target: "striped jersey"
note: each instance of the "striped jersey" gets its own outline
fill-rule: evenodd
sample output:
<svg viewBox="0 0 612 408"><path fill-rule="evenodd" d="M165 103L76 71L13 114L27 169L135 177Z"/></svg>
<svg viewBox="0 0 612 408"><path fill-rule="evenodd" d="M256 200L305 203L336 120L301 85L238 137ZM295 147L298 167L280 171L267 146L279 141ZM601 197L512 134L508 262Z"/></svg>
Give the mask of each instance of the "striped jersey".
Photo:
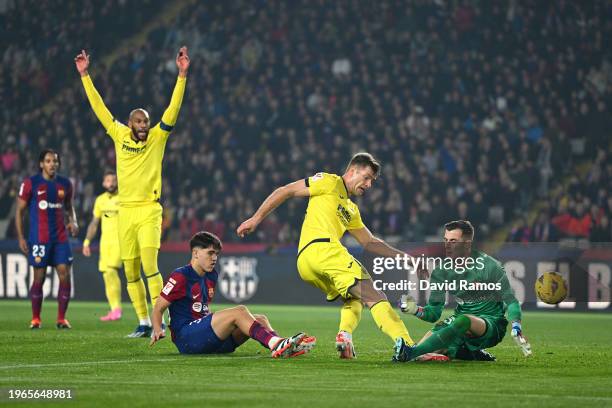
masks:
<svg viewBox="0 0 612 408"><path fill-rule="evenodd" d="M218 273L214 270L200 277L189 263L188 265L181 267L172 272L159 296L172 303L169 308L170 318L170 328L174 340L174 335L185 325L195 320L205 317L210 313L208 304L212 301L214 294L218 278Z"/></svg>
<svg viewBox="0 0 612 408"><path fill-rule="evenodd" d="M50 180L46 180L40 173L25 179L22 183L19 190L19 198L28 203L29 217L29 232L28 239L31 244L64 243L68 241L68 237L65 225L64 217L65 207L72 199L73 187L69 179L58 175Z"/></svg>

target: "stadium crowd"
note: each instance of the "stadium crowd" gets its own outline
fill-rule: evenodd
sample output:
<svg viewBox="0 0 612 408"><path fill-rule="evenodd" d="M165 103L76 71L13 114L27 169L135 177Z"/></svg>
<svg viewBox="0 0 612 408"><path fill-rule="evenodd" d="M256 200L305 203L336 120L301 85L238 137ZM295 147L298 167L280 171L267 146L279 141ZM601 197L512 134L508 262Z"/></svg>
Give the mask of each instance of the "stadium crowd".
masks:
<svg viewBox="0 0 612 408"><path fill-rule="evenodd" d="M38 44L39 75L48 76L49 87L31 91L22 84L33 76L6 62L12 57L5 52L0 90L6 106L0 162L0 219L8 215L21 179L36 170L37 153L48 145L60 150L63 173L76 180L76 205L82 225L89 219L104 169L114 166L114 150L84 97L72 59L81 48L99 48L92 58L91 76L112 113L124 122L130 110L139 106L148 109L156 123L168 102L176 73L173 56L180 45L188 44L193 61L182 111L164 156L164 237L169 240L184 240L203 227L227 241L237 240L234 230L276 186L322 171L340 173L353 152L368 150L383 162L382 176L360 202L363 220L377 234L415 241L436 233L445 220L470 218L483 237L495 227L524 213L539 199L549 203L532 225L516 225L508 239L515 241L544 241L570 235L610 240L612 166L609 151L612 84L611 59L603 39L612 37L612 7L609 2L468 1L446 2L432 0L360 2L240 1L191 5L170 25L153 30L146 43L108 67L101 64L101 54L110 49L113 41L99 39L112 15L85 14L89 35L73 37L74 25L59 28L24 17L25 28L35 24L40 29L21 41L25 49L38 38L49 38ZM306 202L292 201L279 208L250 240L283 243L296 242ZM585 160L595 163L585 176L571 174L575 164ZM39 108L60 89L66 89L47 110Z"/></svg>
<svg viewBox="0 0 612 408"><path fill-rule="evenodd" d="M0 8L0 26L2 30L0 45L2 64L0 68L0 92L3 102L3 122L25 113L38 109L49 101L49 98L73 82L74 68L66 63L85 43L95 55L103 55L113 50L120 40L141 30L145 22L154 16L158 6L164 3L156 0L146 0L139 2L120 0L86 0L78 2L65 1L4 0Z"/></svg>
<svg viewBox="0 0 612 408"><path fill-rule="evenodd" d="M561 238L586 239L592 242L612 242L612 229L610 223L610 216L612 212L612 159L612 153L599 150L592 166L583 176L573 175L567 184L549 196L544 205L531 225L524 217L520 218L510 232L508 240L515 242L555 242Z"/></svg>

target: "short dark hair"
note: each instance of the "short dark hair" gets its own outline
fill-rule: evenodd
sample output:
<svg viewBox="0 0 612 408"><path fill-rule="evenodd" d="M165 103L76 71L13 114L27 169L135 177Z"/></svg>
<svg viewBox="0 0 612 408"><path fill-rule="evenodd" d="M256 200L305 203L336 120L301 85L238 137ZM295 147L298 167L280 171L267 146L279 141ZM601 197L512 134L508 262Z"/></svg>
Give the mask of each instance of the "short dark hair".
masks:
<svg viewBox="0 0 612 408"><path fill-rule="evenodd" d="M451 231L459 228L462 232L462 237L468 235L472 241L474 237L474 228L470 221L466 220L457 220L446 223L444 227L446 231Z"/></svg>
<svg viewBox="0 0 612 408"><path fill-rule="evenodd" d="M115 170L110 169L106 169L103 175L103 177L109 176L107 175L112 175L116 176L117 175Z"/></svg>
<svg viewBox="0 0 612 408"><path fill-rule="evenodd" d="M204 249L212 246L216 251L221 251L222 247L221 241L215 234L205 231L200 231L193 235L190 241L190 249L192 250L197 247L203 248Z"/></svg>
<svg viewBox="0 0 612 408"><path fill-rule="evenodd" d="M351 159L347 167L347 171L351 166L355 166L364 167L369 166L373 171L376 178L380 173L381 169L381 165L379 161L374 158L370 153L364 152L359 152L354 155Z"/></svg>
<svg viewBox="0 0 612 408"><path fill-rule="evenodd" d="M45 148L39 155L39 164L43 162L47 154L53 154L57 156L58 162L61 168L61 161L59 153L53 149L49 148ZM42 171L42 169L40 169L38 170Z"/></svg>

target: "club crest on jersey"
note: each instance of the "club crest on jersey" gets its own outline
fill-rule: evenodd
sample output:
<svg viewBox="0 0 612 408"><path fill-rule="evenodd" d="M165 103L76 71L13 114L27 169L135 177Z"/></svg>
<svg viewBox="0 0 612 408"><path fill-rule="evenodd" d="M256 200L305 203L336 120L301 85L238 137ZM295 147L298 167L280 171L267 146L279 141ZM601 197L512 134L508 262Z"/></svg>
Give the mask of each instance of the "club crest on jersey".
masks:
<svg viewBox="0 0 612 408"><path fill-rule="evenodd" d="M42 260L43 259L39 256L36 256L34 259L35 263L40 263Z"/></svg>
<svg viewBox="0 0 612 408"><path fill-rule="evenodd" d="M59 199L64 199L65 195L65 193L64 189L58 189L58 190L57 194Z"/></svg>
<svg viewBox="0 0 612 408"><path fill-rule="evenodd" d="M208 299L212 299L214 295L214 289L213 287L209 287L208 290Z"/></svg>

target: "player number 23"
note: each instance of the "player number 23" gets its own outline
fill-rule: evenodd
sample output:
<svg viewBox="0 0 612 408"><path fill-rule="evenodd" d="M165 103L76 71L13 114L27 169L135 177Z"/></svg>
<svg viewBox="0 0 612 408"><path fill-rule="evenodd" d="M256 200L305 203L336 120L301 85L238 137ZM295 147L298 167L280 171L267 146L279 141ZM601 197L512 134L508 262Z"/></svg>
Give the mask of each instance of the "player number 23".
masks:
<svg viewBox="0 0 612 408"><path fill-rule="evenodd" d="M33 245L32 250L32 255L36 257L38 256L40 257L44 257L45 255L45 246L43 245Z"/></svg>

